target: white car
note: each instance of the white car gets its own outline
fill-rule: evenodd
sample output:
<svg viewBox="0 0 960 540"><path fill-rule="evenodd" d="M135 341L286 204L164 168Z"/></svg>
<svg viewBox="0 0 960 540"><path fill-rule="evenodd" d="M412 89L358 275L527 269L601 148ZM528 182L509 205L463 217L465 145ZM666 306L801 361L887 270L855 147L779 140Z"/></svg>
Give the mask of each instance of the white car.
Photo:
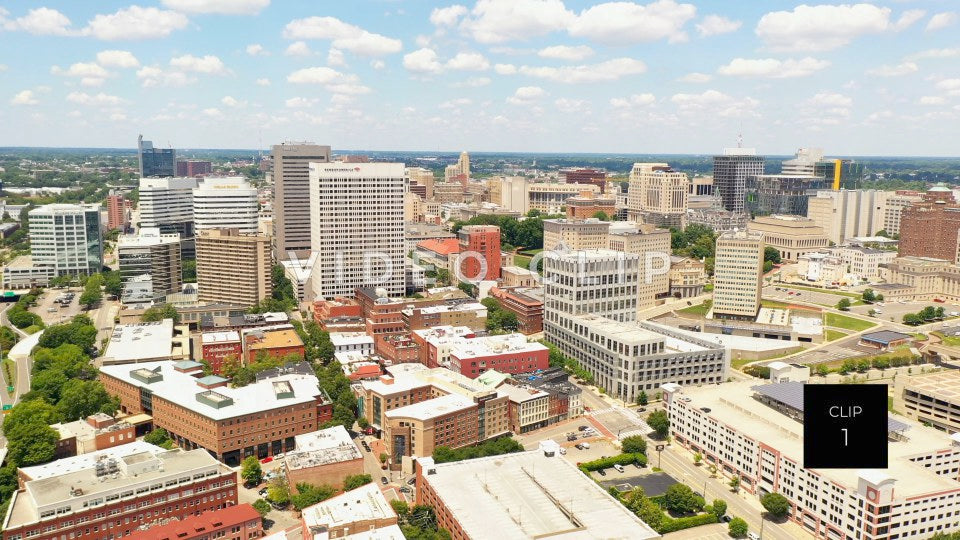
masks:
<svg viewBox="0 0 960 540"><path fill-rule="evenodd" d="M562 455L566 455L567 451L566 452L566 448L561 447L559 450L559 453Z"/></svg>
<svg viewBox="0 0 960 540"><path fill-rule="evenodd" d="M760 540L760 536L757 533L750 531L747 536L749 540Z"/></svg>

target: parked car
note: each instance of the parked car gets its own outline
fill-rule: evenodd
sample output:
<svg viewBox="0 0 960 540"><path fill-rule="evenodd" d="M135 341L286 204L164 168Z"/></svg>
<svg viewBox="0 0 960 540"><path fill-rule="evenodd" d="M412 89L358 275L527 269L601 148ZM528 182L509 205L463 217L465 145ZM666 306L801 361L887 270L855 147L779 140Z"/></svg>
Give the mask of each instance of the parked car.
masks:
<svg viewBox="0 0 960 540"><path fill-rule="evenodd" d="M614 464L613 468L619 472L624 474L625 470L623 466L619 464Z"/></svg>
<svg viewBox="0 0 960 540"><path fill-rule="evenodd" d="M590 447L590 443L586 442L581 443L583 449L589 449Z"/></svg>
<svg viewBox="0 0 960 540"><path fill-rule="evenodd" d="M732 520L732 517L728 514L726 514L722 516L721 519L723 522L728 523Z"/></svg>
<svg viewBox="0 0 960 540"><path fill-rule="evenodd" d="M751 540L760 540L760 536L756 533L751 531L749 532L748 533L748 539Z"/></svg>
<svg viewBox="0 0 960 540"><path fill-rule="evenodd" d="M407 481L407 484L412 486L413 485L416 483L416 477L414 476Z"/></svg>
<svg viewBox="0 0 960 540"><path fill-rule="evenodd" d="M644 467L638 462L634 462L634 466L638 469L642 469Z"/></svg>
<svg viewBox="0 0 960 540"><path fill-rule="evenodd" d="M590 428L586 425L582 425L578 427L579 432L580 431L584 431Z"/></svg>
<svg viewBox="0 0 960 540"><path fill-rule="evenodd" d="M575 449L576 448L579 450L583 450L584 448L583 443L579 443L575 445Z"/></svg>
<svg viewBox="0 0 960 540"><path fill-rule="evenodd" d="M565 455L567 453L565 448L561 447L559 450L559 452L561 455Z"/></svg>
<svg viewBox="0 0 960 540"><path fill-rule="evenodd" d="M384 476L382 477L381 478L381 482L383 485L387 485L389 482L388 478Z"/></svg>
<svg viewBox="0 0 960 540"><path fill-rule="evenodd" d="M399 490L400 492L405 493L411 493L412 491L410 487L406 486L402 486Z"/></svg>
<svg viewBox="0 0 960 540"><path fill-rule="evenodd" d="M605 469L599 469L598 468L597 473L602 476L606 476L606 474Z"/></svg>
<svg viewBox="0 0 960 540"><path fill-rule="evenodd" d="M269 456L268 456L264 458L259 461L264 464L269 463L273 461L273 457Z"/></svg>
<svg viewBox="0 0 960 540"><path fill-rule="evenodd" d="M259 494L262 498L263 497L267 494L268 490L268 489L266 486L258 491L258 496Z"/></svg>
<svg viewBox="0 0 960 540"><path fill-rule="evenodd" d="M568 433L566 437L567 441L574 441L577 439L577 435L574 433Z"/></svg>

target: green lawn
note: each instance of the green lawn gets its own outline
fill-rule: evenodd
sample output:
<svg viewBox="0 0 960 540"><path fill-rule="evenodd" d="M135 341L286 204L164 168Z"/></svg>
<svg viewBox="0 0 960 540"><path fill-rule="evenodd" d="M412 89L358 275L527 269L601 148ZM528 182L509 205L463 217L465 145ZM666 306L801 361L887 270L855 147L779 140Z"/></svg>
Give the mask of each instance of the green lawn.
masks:
<svg viewBox="0 0 960 540"><path fill-rule="evenodd" d="M825 329L825 341L833 341L847 336L848 334L844 332L836 330L830 329Z"/></svg>
<svg viewBox="0 0 960 540"><path fill-rule="evenodd" d="M790 304L774 300L761 299L761 306L767 308L780 309L784 309L789 308Z"/></svg>
<svg viewBox="0 0 960 540"><path fill-rule="evenodd" d="M533 257L523 255L515 254L513 258L514 258L514 265L525 269L529 268L530 261Z"/></svg>
<svg viewBox="0 0 960 540"><path fill-rule="evenodd" d="M825 316L824 325L844 329L851 330L857 332L868 329L877 325L876 323L846 316L834 313L826 313Z"/></svg>
<svg viewBox="0 0 960 540"><path fill-rule="evenodd" d="M952 336L947 336L940 332L932 332L932 334L938 336L942 341L944 345L951 346L960 346L960 337Z"/></svg>
<svg viewBox="0 0 960 540"><path fill-rule="evenodd" d="M708 313L712 304L711 300L707 300L702 303L703 304L690 306L677 311L684 313L688 313L697 315L704 316Z"/></svg>
<svg viewBox="0 0 960 540"><path fill-rule="evenodd" d="M862 304L862 294L860 294L832 289L827 289L797 285L787 284L780 284L781 286L792 289L823 293L849 297L849 298L861 300Z"/></svg>

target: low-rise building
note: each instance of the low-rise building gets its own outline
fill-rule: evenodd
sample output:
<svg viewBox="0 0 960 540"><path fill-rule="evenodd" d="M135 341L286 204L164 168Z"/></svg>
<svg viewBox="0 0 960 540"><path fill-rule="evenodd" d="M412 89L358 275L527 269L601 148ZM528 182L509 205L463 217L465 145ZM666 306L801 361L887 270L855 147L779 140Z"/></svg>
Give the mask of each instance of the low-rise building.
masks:
<svg viewBox="0 0 960 540"><path fill-rule="evenodd" d="M908 343L913 339L912 335L905 333L887 330L881 330L881 331L865 333L860 336L859 345L873 348L884 351L888 351Z"/></svg>
<svg viewBox="0 0 960 540"><path fill-rule="evenodd" d="M411 339L419 345L419 362L429 368L450 366L450 353L454 345L458 344L462 339L476 337L474 330L468 327L462 326L455 327L447 325L426 329L416 330L410 333Z"/></svg>
<svg viewBox="0 0 960 540"><path fill-rule="evenodd" d="M121 324L114 327L105 352L100 361L102 365L125 364L166 360L178 361L190 359L189 331L187 325L175 325L172 319L165 319L161 321L132 324Z"/></svg>
<svg viewBox="0 0 960 540"><path fill-rule="evenodd" d="M660 538L657 533L598 484L578 470L571 462L558 455L549 455L540 449L524 452L439 464L428 458L417 459L416 503L430 505L435 509L438 526L449 531L453 538L479 540L554 538L629 538L637 540Z"/></svg>
<svg viewBox="0 0 960 540"><path fill-rule="evenodd" d="M508 396L508 410L510 430L514 433L526 433L547 426L550 415L550 401L548 393L532 387L524 387L505 384L498 387L498 394Z"/></svg>
<svg viewBox="0 0 960 540"><path fill-rule="evenodd" d="M200 333L201 351L200 358L209 365L214 374L221 374L225 363L231 360L239 364L243 356L243 345L239 332L233 330L229 331L209 332Z"/></svg>
<svg viewBox="0 0 960 540"><path fill-rule="evenodd" d="M260 356L278 359L283 359L294 356L303 360L305 353L305 348L302 340L292 327L276 327L250 330L243 332L246 364L252 363Z"/></svg>
<svg viewBox="0 0 960 540"><path fill-rule="evenodd" d="M376 484L367 484L306 508L301 513L301 523L304 539L318 540L329 538L341 538L347 540L402 540L404 536L398 525L398 517Z"/></svg>
<svg viewBox="0 0 960 540"><path fill-rule="evenodd" d="M227 540L243 540L259 538L264 535L262 517L250 504L246 503L217 510L204 512L197 515L192 515L182 520L170 521L165 524L136 529L129 538L133 540L205 540L215 538L223 538Z"/></svg>
<svg viewBox="0 0 960 540"><path fill-rule="evenodd" d="M584 407L581 396L582 388L569 380L570 375L563 367L553 367L545 370L512 376L513 384L535 388L547 393L549 397L547 423L548 425L575 418L583 415Z"/></svg>
<svg viewBox="0 0 960 540"><path fill-rule="evenodd" d="M960 372L953 370L942 371L895 377L894 409L919 422L929 425L938 430L953 434L960 432Z"/></svg>
<svg viewBox="0 0 960 540"><path fill-rule="evenodd" d="M518 331L527 335L536 334L543 331L543 314L544 304L542 298L537 298L529 294L530 288L512 287L513 288L497 287L490 290L490 295L499 301L501 308L512 312L516 315L518 323ZM542 292L542 287L535 289Z"/></svg>
<svg viewBox="0 0 960 540"><path fill-rule="evenodd" d="M585 250L602 249L607 247L607 237L612 222L604 221L591 217L586 219L548 219L543 221L544 232L543 241L544 250L553 250L562 245L571 250Z"/></svg>
<svg viewBox="0 0 960 540"><path fill-rule="evenodd" d="M532 287L537 286L539 280L536 273L526 268L515 266L504 266L501 270L502 277L501 284L502 287Z"/></svg>
<svg viewBox="0 0 960 540"><path fill-rule="evenodd" d="M765 245L773 247L777 249L782 259L793 261L805 253L822 249L829 245L829 239L825 231L812 220L806 217L795 215L784 215L776 214L768 216L759 216L747 224L747 231L762 233Z"/></svg>
<svg viewBox="0 0 960 540"><path fill-rule="evenodd" d="M3 289L28 289L47 286L52 278L57 275L56 268L50 265L36 265L30 255L19 255L3 267L2 278Z"/></svg>
<svg viewBox="0 0 960 540"><path fill-rule="evenodd" d="M86 418L64 423L58 423L50 426L60 434L56 449L56 455L58 459L88 453L129 443L136 439L135 426L125 421L118 422L115 418L104 413L97 413Z"/></svg>
<svg viewBox="0 0 960 540"><path fill-rule="evenodd" d="M316 301L313 305L313 317L322 330L329 332L365 332L361 306L353 298L337 298L332 300Z"/></svg>
<svg viewBox="0 0 960 540"><path fill-rule="evenodd" d="M374 354L374 337L362 332L352 332L350 333L331 333L329 336L335 353L346 352L359 352L363 354Z"/></svg>
<svg viewBox="0 0 960 540"><path fill-rule="evenodd" d="M947 260L910 256L912 257L898 257L883 266L886 283L903 286L896 289L877 289L888 299L902 299L926 301L937 299L952 302L960 302L960 266Z"/></svg>
<svg viewBox="0 0 960 540"><path fill-rule="evenodd" d="M418 362L420 358L420 347L410 334L389 334L377 336L375 342L375 352L386 360L393 364L412 362Z"/></svg>
<svg viewBox="0 0 960 540"><path fill-rule="evenodd" d="M287 453L283 459L283 466L289 485L293 488L300 483L319 485L342 486L347 476L363 474L363 455L344 427L339 425L333 427L295 436L296 450Z"/></svg>
<svg viewBox="0 0 960 540"><path fill-rule="evenodd" d="M18 469L20 488L12 495L2 527L4 540L20 540L30 538L101 538L129 536L142 526L173 519L184 519L201 512L219 510L237 504L237 472L217 462L206 450L167 450L142 442L134 442L109 449L62 459L46 464Z"/></svg>
<svg viewBox="0 0 960 540"><path fill-rule="evenodd" d="M575 219L582 219L595 217L597 213L601 212L610 218L616 215L616 197L612 195L599 195L590 191L586 191L574 196L566 199L566 214L568 218Z"/></svg>
<svg viewBox="0 0 960 540"><path fill-rule="evenodd" d="M449 369L470 378L475 378L490 369L510 374L527 372L549 368L549 349L539 342L529 342L523 334L510 334L471 338L461 338L451 346Z"/></svg>
<svg viewBox="0 0 960 540"><path fill-rule="evenodd" d="M410 331L441 326L467 326L475 330L482 330L486 328L487 308L476 301L467 300L456 304L448 304L420 307L405 308L401 312L402 319L406 328Z"/></svg>
<svg viewBox="0 0 960 540"><path fill-rule="evenodd" d="M681 298L697 297L703 293L706 282L706 275L704 263L692 257L683 257L671 256L670 270L668 275L670 296Z"/></svg>
<svg viewBox="0 0 960 540"><path fill-rule="evenodd" d="M246 386L234 388L228 386L228 379L216 376L203 377L202 369L196 366L179 369L172 362L150 362L134 365L108 365L101 368L99 377L107 392L120 397L120 410L125 413L147 413L153 415L155 427L165 429L181 448L204 448L226 464L235 465L251 454L261 458L295 449L295 435L314 431L332 416L332 402L320 387L309 366L304 370L287 372L280 370Z"/></svg>

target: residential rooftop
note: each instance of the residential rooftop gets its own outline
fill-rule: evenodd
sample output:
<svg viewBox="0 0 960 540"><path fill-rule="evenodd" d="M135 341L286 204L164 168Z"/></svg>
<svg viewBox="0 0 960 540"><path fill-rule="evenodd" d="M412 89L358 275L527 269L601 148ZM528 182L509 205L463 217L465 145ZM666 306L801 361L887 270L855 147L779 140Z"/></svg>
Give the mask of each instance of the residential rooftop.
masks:
<svg viewBox="0 0 960 540"><path fill-rule="evenodd" d="M240 342L240 337L239 332L231 330L232 331L203 332L201 336L201 340L203 344L225 343L232 342Z"/></svg>
<svg viewBox="0 0 960 540"><path fill-rule="evenodd" d="M528 341L525 335L517 333L499 335L471 338L462 338L451 347L451 355L460 359L493 356L503 354L545 351L549 349L541 343Z"/></svg>
<svg viewBox="0 0 960 540"><path fill-rule="evenodd" d="M271 329L257 330L246 333L247 343L248 349L253 351L286 347L298 347L303 346L303 342L297 333L293 328L282 328L280 329Z"/></svg>
<svg viewBox="0 0 960 540"><path fill-rule="evenodd" d="M287 453L284 459L286 467L292 470L308 468L364 458L347 431L342 425L295 436L295 450Z"/></svg>
<svg viewBox="0 0 960 540"><path fill-rule="evenodd" d="M374 343L373 337L363 332L333 332L329 334L329 339L335 348L340 347L353 345L372 344Z"/></svg>
<svg viewBox="0 0 960 540"><path fill-rule="evenodd" d="M377 485L370 483L306 508L302 512L302 520L307 529L317 528L321 530L336 529L358 522L385 520L392 518L396 518L396 514ZM304 531L304 538L310 537L309 531ZM370 536L359 536L364 539Z"/></svg>

